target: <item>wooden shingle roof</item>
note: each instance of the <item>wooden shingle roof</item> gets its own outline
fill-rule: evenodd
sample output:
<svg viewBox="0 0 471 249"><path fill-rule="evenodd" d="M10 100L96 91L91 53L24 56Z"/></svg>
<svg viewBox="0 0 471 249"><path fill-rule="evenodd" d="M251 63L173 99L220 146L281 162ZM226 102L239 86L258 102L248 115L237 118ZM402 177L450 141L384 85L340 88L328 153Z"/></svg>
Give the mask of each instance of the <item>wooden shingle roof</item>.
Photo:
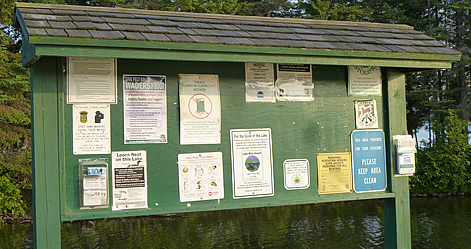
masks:
<svg viewBox="0 0 471 249"><path fill-rule="evenodd" d="M297 49L310 50L311 55L314 51L344 51L381 53L385 57L393 54L413 58L417 55L430 55L424 58L440 57L445 60L457 60L461 54L441 42L414 30L411 26L387 24L342 22L296 19L289 19L203 14L113 8L16 3L16 21L22 29L24 37L31 43L43 43L54 40L53 44L61 43L68 44L67 40L74 41L90 41L97 40L146 42L141 44L145 47L147 43L198 44L230 46L229 50L234 49L240 51L244 48L255 47Z"/></svg>

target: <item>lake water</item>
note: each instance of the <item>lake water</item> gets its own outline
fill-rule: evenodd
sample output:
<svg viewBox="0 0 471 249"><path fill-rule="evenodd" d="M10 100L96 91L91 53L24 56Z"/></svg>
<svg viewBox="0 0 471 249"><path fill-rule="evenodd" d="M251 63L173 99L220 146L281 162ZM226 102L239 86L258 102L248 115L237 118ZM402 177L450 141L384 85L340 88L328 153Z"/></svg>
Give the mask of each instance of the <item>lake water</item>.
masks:
<svg viewBox="0 0 471 249"><path fill-rule="evenodd" d="M62 248L222 248L384 248L384 230L383 207L381 199L364 201L263 208L191 213L164 217L160 216L68 222L62 224ZM449 197L445 198L412 198L411 203L412 244L414 249L423 248L439 248L448 249L471 248L471 197ZM32 223L7 225L0 228L0 248L32 248Z"/></svg>

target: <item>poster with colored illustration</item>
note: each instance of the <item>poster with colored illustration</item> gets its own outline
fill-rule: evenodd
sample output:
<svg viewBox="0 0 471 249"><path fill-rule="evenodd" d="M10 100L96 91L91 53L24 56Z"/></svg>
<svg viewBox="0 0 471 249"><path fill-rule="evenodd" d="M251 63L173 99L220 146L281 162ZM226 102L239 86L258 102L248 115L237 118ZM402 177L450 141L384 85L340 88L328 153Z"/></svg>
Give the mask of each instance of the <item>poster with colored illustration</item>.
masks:
<svg viewBox="0 0 471 249"><path fill-rule="evenodd" d="M107 104L94 104L90 105L76 104L73 107L73 151L74 155L97 154L111 154L111 143L110 106Z"/></svg>
<svg viewBox="0 0 471 249"><path fill-rule="evenodd" d="M219 80L218 75L181 74L180 73L179 78L180 120L180 144L219 144L221 137L221 114L219 86Z"/></svg>
<svg viewBox="0 0 471 249"><path fill-rule="evenodd" d="M377 114L376 101L374 100L358 100L355 102L356 116L356 125L357 129L361 129L378 128L378 119Z"/></svg>
<svg viewBox="0 0 471 249"><path fill-rule="evenodd" d="M233 182L233 196L235 199L240 198L246 198L268 196L274 195L273 178L272 147L271 140L271 129L266 129L251 129L231 130L231 152L232 160Z"/></svg>
<svg viewBox="0 0 471 249"><path fill-rule="evenodd" d="M223 199L224 195L223 168L222 152L210 152L206 153L200 153L178 154L178 162L179 182L180 202L184 202L208 200Z"/></svg>

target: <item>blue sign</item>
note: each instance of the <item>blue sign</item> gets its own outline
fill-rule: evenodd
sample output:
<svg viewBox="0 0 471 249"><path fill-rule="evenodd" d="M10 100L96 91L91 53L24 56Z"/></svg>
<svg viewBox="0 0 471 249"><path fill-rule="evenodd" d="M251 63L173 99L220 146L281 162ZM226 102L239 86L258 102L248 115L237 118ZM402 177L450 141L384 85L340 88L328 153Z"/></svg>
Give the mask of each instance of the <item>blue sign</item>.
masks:
<svg viewBox="0 0 471 249"><path fill-rule="evenodd" d="M352 168L353 172L353 187L355 192L359 192L382 191L386 189L386 171L385 148L384 134L382 130L356 130L352 132L352 160L353 164Z"/></svg>

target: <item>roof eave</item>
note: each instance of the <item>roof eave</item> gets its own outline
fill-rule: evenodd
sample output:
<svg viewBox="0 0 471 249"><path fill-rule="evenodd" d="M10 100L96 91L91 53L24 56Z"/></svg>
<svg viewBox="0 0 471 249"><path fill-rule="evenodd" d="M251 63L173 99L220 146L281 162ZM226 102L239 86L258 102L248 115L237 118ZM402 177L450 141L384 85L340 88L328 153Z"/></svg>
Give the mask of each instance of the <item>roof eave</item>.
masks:
<svg viewBox="0 0 471 249"><path fill-rule="evenodd" d="M431 69L442 68L450 68L452 61L460 60L461 55L447 54L437 54L381 52L299 48L271 47L212 44L181 43L169 42L157 42L122 40L108 40L30 36L26 45L34 48L34 52L29 54L23 64L30 65L32 60L40 56L89 56L112 57L134 59L157 59L172 58L176 60L196 60L203 61L207 60L232 62L239 61L250 61L288 63L298 63L327 64L332 63L336 65L369 65L395 67L427 68Z"/></svg>

